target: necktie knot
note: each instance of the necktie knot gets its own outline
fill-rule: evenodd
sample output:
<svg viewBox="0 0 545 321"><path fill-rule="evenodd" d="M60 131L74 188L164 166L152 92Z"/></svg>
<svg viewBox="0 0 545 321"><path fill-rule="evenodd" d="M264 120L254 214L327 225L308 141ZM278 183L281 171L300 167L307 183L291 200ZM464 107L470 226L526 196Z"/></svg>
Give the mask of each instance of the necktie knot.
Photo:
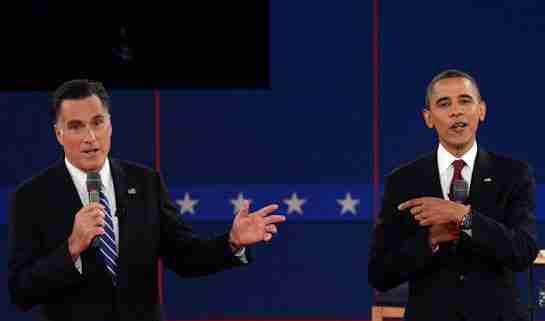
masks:
<svg viewBox="0 0 545 321"><path fill-rule="evenodd" d="M453 178L456 179L462 179L461 171L465 165L465 164L464 160L460 159L453 161L452 166L453 164L454 169L454 173Z"/></svg>

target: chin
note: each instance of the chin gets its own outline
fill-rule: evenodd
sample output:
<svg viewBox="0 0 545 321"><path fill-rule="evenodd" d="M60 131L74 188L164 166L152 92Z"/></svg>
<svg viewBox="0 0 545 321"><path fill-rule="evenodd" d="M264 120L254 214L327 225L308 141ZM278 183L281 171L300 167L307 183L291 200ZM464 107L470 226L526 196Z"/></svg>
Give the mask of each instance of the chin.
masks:
<svg viewBox="0 0 545 321"><path fill-rule="evenodd" d="M467 148L467 147L471 145L471 140L467 141L460 142L460 141L455 142L451 142L450 145L451 146L456 150L463 150Z"/></svg>
<svg viewBox="0 0 545 321"><path fill-rule="evenodd" d="M82 170L84 170L86 172L98 172L102 166L104 162L104 160L101 161L85 162L82 163Z"/></svg>

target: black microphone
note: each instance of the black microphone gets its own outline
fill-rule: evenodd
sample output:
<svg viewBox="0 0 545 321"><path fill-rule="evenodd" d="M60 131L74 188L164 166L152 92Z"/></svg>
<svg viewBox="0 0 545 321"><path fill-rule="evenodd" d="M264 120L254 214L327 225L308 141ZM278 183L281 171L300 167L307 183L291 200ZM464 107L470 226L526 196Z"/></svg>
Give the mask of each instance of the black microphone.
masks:
<svg viewBox="0 0 545 321"><path fill-rule="evenodd" d="M468 184L465 180L461 179L456 179L452 181L452 190L451 201L458 202L456 203L461 203L465 202L468 196Z"/></svg>
<svg viewBox="0 0 545 321"><path fill-rule="evenodd" d="M100 203L100 189L102 185L100 175L94 172L92 172L87 174L87 178L86 183L87 188L89 197L89 204L95 202ZM100 244L100 240L101 236L97 235L94 239L91 246L97 248L98 248Z"/></svg>

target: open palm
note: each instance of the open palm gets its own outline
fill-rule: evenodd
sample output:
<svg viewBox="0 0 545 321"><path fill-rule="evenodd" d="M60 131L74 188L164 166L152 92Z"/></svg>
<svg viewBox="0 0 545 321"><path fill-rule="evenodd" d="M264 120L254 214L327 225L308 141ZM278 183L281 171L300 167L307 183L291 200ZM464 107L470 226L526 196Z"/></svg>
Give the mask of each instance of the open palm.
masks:
<svg viewBox="0 0 545 321"><path fill-rule="evenodd" d="M261 241L268 241L272 239L273 234L277 233L277 229L276 224L285 221L285 216L281 215L270 215L279 208L275 204L266 206L255 212L249 214L249 202L245 201L242 207L235 217L233 222L233 226L230 233L230 240L236 248L241 248L240 247L252 245Z"/></svg>

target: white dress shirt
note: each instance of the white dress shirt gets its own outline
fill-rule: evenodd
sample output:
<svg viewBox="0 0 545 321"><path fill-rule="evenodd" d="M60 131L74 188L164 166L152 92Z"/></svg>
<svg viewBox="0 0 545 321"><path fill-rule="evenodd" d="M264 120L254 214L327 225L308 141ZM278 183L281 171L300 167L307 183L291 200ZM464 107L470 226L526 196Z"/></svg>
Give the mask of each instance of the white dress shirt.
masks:
<svg viewBox="0 0 545 321"><path fill-rule="evenodd" d="M114 228L115 240L118 250L119 248L119 228L118 219L116 215L116 206L115 191L109 163L107 159L102 168L98 173L100 176L102 184L102 190L107 198L111 208L109 209L111 210ZM89 197L86 184L87 174L73 165L65 158L65 163L80 197L83 206L87 206L89 203ZM75 263L75 265L79 272L82 273L82 264L81 257L78 257Z"/></svg>
<svg viewBox="0 0 545 321"><path fill-rule="evenodd" d="M448 193L449 195L451 181L454 174L454 166L451 164L456 160L461 159L465 162L465 166L462 169L461 173L463 178L468 184L468 194L470 190L472 174L474 169L477 152L477 142L475 141L472 147L461 157L456 157L451 154L440 144L437 150L437 159L440 178L443 195L444 199L449 200ZM463 230L470 236L471 236L471 230Z"/></svg>

